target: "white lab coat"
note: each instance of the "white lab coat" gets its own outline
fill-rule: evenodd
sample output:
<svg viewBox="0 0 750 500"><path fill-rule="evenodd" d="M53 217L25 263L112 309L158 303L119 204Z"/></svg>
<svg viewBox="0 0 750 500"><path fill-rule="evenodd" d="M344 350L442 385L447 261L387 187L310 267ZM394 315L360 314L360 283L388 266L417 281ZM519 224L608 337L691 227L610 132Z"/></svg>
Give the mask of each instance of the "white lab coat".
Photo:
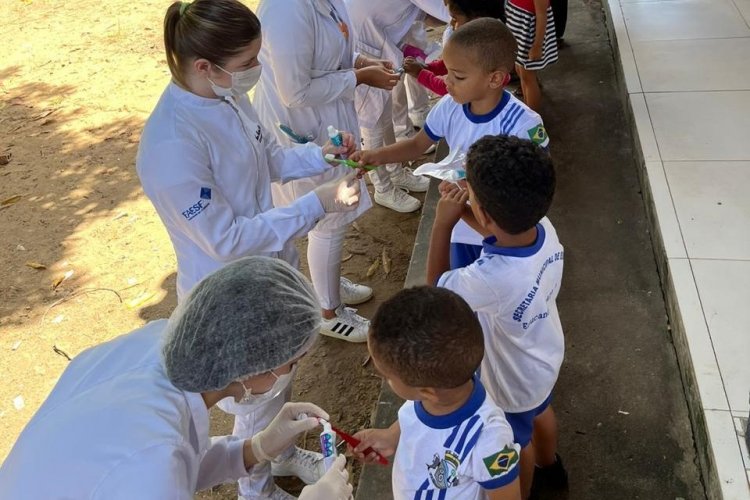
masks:
<svg viewBox="0 0 750 500"><path fill-rule="evenodd" d="M323 159L321 148L313 144L292 148L282 148L268 131L262 127L247 97L236 99L244 117L225 100L199 97L170 82L144 128L135 166L144 189L166 227L173 244L177 259L177 294L180 301L198 281L225 264L247 255L261 255L282 258L296 266L298 257L291 241L306 234L326 214L314 192L302 197L287 207L273 209L270 183L321 174L330 167Z"/></svg>
<svg viewBox="0 0 750 500"><path fill-rule="evenodd" d="M352 29L356 38L355 51L372 58L389 60L397 66L402 65L403 55L399 45L415 21L422 19L425 13L446 22L451 18L443 0L345 0L352 23ZM389 103L390 92L360 85L355 91L355 103L361 127L373 129L382 115L385 105Z"/></svg>
<svg viewBox="0 0 750 500"><path fill-rule="evenodd" d="M166 377L160 354L161 338L168 321L159 319L137 330L83 352L70 363L47 399L23 431L0 469L0 499L81 499L134 500L192 499L196 491L246 476L242 452L243 441L232 437L209 438L209 413L200 394L185 392L174 387Z"/></svg>
<svg viewBox="0 0 750 500"><path fill-rule="evenodd" d="M322 145L328 141L327 126L333 126L340 130L352 133L359 143L359 128L354 103L356 79L353 69L355 55L351 33L347 41L331 14L333 7L347 25L351 25L343 0L262 0L257 11L263 28L263 43L259 58L264 68L253 98L253 104L263 125L275 136L280 144L289 145L291 140L277 127L279 123L285 124L301 135L311 135L315 143ZM349 167L340 166L328 170L322 175L293 181L282 186L274 185L273 194L276 206L286 206L321 183L344 176L350 172ZM334 229L344 227L370 208L372 204L363 178L361 182L360 202L357 211L329 214L318 224L317 229Z"/></svg>

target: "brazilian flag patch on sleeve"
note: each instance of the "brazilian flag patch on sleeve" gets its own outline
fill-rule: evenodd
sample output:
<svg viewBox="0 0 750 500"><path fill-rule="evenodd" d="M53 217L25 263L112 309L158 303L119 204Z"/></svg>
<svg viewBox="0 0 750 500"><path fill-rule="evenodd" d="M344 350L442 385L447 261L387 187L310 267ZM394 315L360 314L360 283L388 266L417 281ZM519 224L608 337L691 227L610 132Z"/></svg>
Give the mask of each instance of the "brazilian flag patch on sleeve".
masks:
<svg viewBox="0 0 750 500"><path fill-rule="evenodd" d="M483 459L484 464L491 477L498 476L504 474L514 467L519 460L519 455L516 449L507 446L502 450Z"/></svg>
<svg viewBox="0 0 750 500"><path fill-rule="evenodd" d="M528 130L528 134L531 141L537 145L543 144L548 138L544 125L540 124L535 127Z"/></svg>

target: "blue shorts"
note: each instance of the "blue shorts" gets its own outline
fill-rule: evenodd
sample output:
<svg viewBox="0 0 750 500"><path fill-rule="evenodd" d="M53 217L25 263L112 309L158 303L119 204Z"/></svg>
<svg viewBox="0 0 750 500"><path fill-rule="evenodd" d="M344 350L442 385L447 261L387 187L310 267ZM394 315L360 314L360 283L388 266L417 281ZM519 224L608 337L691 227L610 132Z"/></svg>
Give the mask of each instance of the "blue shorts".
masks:
<svg viewBox="0 0 750 500"><path fill-rule="evenodd" d="M474 245L462 243L450 243L450 268L455 269L465 267L472 263L480 257L482 249L482 245Z"/></svg>
<svg viewBox="0 0 750 500"><path fill-rule="evenodd" d="M544 412L551 403L552 397L551 392L544 402L534 409L525 412L515 413L505 413L506 419L513 429L515 442L519 444L523 448L529 444L531 440L533 428L533 422L536 416Z"/></svg>

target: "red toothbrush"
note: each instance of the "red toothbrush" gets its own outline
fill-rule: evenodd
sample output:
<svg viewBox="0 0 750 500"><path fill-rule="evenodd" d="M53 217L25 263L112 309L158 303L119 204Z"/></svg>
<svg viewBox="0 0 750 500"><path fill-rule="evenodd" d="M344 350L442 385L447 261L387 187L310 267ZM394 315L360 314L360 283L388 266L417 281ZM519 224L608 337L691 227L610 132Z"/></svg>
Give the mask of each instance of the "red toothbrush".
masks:
<svg viewBox="0 0 750 500"><path fill-rule="evenodd" d="M362 442L360 440L337 428L331 425L332 430L342 438L342 440L354 448ZM366 456L371 453L376 453L378 462L382 465L388 465L388 460L379 453L372 448L373 447L369 447L362 452Z"/></svg>

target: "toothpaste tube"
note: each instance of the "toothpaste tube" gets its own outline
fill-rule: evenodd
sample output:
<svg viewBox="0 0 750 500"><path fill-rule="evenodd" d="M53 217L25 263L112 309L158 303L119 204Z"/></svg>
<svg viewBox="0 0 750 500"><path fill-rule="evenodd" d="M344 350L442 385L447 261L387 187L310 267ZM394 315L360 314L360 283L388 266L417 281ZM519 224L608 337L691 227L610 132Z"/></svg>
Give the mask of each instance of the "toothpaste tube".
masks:
<svg viewBox="0 0 750 500"><path fill-rule="evenodd" d="M325 469L328 470L332 467L337 457L336 444L336 435L332 428L330 423L320 418L320 422L323 427L323 430L320 434L320 443Z"/></svg>
<svg viewBox="0 0 750 500"><path fill-rule="evenodd" d="M343 136L339 130L332 126L328 126L327 130L328 136L331 142L335 146L340 147L344 146L343 140ZM346 159L346 155L342 154L339 156L343 159Z"/></svg>

